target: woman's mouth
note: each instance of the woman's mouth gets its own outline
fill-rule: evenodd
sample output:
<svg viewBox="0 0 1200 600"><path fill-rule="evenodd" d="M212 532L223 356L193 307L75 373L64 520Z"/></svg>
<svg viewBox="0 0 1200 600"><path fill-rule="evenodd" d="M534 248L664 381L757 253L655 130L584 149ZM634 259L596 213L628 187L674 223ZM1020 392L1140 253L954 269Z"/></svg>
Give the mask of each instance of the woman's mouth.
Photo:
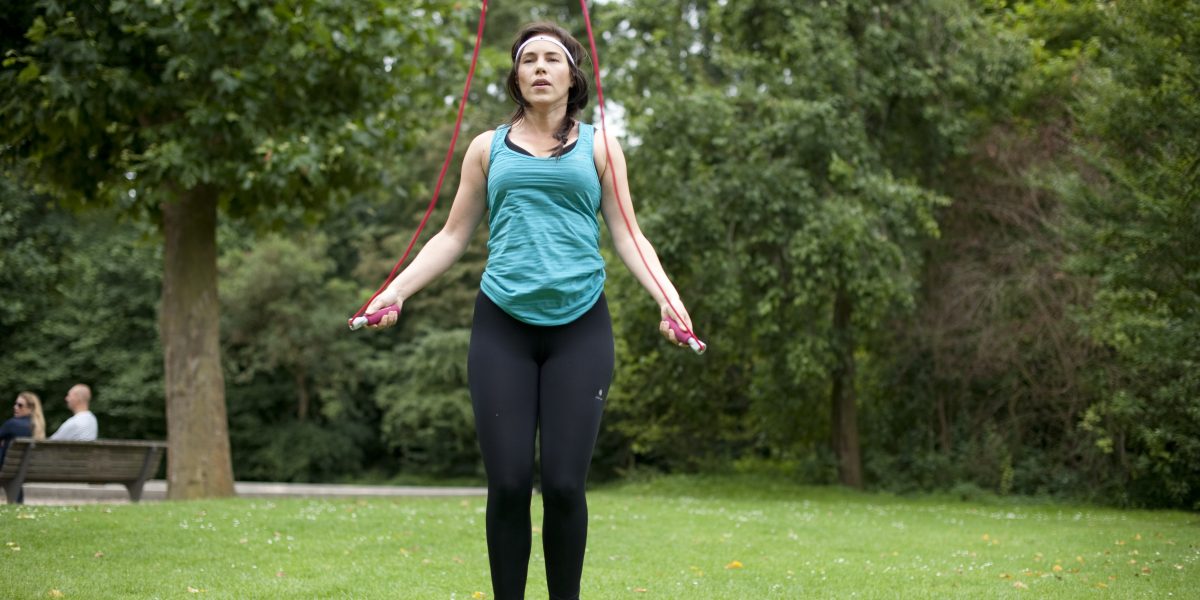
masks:
<svg viewBox="0 0 1200 600"><path fill-rule="evenodd" d="M538 79L533 82L532 86L536 88L539 87L550 87L550 84L549 80L543 79Z"/></svg>

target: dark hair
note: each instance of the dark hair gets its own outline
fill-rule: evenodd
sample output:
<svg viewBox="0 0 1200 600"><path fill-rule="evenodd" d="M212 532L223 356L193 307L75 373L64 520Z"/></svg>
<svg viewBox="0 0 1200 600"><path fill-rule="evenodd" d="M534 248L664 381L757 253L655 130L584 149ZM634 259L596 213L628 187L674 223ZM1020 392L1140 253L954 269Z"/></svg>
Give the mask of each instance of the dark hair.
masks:
<svg viewBox="0 0 1200 600"><path fill-rule="evenodd" d="M530 23L522 28L517 35L510 52L513 63L506 84L507 92L517 105L509 120L510 126L525 117L526 102L521 93L517 74L519 65L516 54L520 46L527 40L535 35L546 34L558 38L570 53L573 60L568 61L571 77L571 85L568 95L566 111L563 121L553 136L558 142L558 146L554 149L553 156L558 156L565 147L576 118L582 109L587 105L589 92L587 79L579 65L588 56L582 44L563 28L555 24L547 22Z"/></svg>

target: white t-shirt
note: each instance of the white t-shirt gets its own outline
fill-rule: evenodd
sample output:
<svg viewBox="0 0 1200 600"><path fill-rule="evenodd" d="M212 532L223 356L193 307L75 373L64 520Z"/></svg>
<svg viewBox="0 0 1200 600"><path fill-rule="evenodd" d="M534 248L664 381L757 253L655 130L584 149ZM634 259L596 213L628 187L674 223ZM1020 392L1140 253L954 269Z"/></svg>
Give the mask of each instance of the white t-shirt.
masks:
<svg viewBox="0 0 1200 600"><path fill-rule="evenodd" d="M89 409L76 414L63 423L59 428L49 439L54 440L77 441L92 441L98 438L98 423L93 413Z"/></svg>

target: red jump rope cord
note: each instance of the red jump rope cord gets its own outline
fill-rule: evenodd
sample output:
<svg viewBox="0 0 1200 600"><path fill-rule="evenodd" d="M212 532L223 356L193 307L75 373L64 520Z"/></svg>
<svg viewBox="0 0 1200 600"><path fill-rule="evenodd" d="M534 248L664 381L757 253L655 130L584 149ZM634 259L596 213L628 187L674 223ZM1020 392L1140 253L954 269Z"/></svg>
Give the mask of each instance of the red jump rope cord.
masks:
<svg viewBox="0 0 1200 600"><path fill-rule="evenodd" d="M458 139L471 85L476 69L484 31L488 1L482 0L480 15L476 39L469 70L462 94L451 141L431 200L418 227L399 261L398 261L385 281L370 298L353 316L350 321L362 316L372 301L387 288L409 256L423 229L426 225L435 208L450 164L452 159L455 146Z"/></svg>
<svg viewBox="0 0 1200 600"><path fill-rule="evenodd" d="M601 80L599 59L588 8L586 0L580 0L592 56L592 63L597 92L602 131L604 138L606 160L619 210L639 256L644 267L665 300L680 328L686 333L694 335L691 329L681 318L682 314L674 304L651 268L638 242L632 222L621 199L616 170L612 158L607 131L605 112L605 104Z"/></svg>

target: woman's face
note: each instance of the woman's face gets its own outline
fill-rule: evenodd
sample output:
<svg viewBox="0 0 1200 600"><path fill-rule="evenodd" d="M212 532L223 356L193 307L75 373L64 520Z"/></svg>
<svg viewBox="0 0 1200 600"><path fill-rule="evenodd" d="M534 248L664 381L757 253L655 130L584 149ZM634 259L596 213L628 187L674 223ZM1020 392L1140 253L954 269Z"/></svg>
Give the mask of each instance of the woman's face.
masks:
<svg viewBox="0 0 1200 600"><path fill-rule="evenodd" d="M552 105L565 102L571 86L571 75L569 59L564 55L563 50L551 42L538 40L528 44L518 58L518 82L521 93L527 103L538 105Z"/></svg>
<svg viewBox="0 0 1200 600"><path fill-rule="evenodd" d="M32 412L32 408L24 398L18 396L14 403L13 411L15 417L22 417L29 416Z"/></svg>

